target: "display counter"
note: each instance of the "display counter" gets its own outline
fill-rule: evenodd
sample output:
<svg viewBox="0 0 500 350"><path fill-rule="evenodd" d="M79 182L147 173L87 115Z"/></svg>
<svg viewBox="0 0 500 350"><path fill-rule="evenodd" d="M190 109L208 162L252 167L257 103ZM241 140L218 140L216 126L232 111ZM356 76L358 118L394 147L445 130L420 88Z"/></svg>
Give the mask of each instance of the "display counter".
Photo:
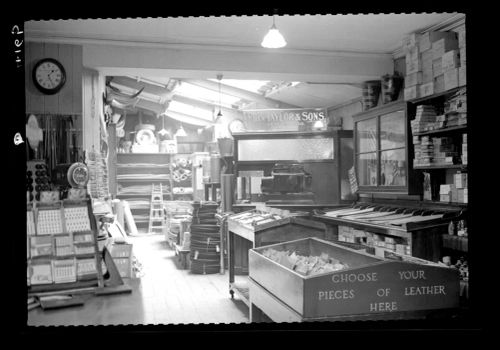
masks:
<svg viewBox="0 0 500 350"><path fill-rule="evenodd" d="M459 307L459 275L456 269L441 266L425 260L402 256L395 260L377 257L316 238L307 238L251 249L249 253L250 317L252 322L257 322L262 319L262 312L274 322L293 322L329 320L382 319L400 319L424 317L436 311L451 312ZM304 267L302 256L314 260L317 267L323 259L324 269Z"/></svg>
<svg viewBox="0 0 500 350"><path fill-rule="evenodd" d="M268 211L258 210L254 210L232 215L227 218L228 240L228 250L229 290L232 297L236 294L244 301L248 304L248 280L246 276L248 275L248 253L249 249L266 245L307 237L313 237L328 238L328 233L325 224L301 217L294 217L284 216L290 214L276 209L268 208ZM236 275L245 276L236 280Z"/></svg>

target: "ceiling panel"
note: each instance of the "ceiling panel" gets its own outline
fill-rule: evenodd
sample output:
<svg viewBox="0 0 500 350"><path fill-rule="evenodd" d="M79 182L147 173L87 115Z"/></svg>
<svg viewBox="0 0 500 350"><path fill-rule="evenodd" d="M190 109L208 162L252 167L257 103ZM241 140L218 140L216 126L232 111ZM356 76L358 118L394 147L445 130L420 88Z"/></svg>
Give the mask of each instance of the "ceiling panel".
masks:
<svg viewBox="0 0 500 350"><path fill-rule="evenodd" d="M26 36L40 36L49 35L70 38L81 38L101 40L136 41L155 43L203 45L213 45L260 48L260 42L272 24L272 16L232 16L226 17L119 19L90 19L47 21L29 21L25 23ZM375 53L390 53L400 45L402 36L412 32L421 30L455 16L455 13L431 13L429 14L373 14L351 15L312 15L276 16L276 25L288 43L287 49L323 50L330 51L351 51Z"/></svg>

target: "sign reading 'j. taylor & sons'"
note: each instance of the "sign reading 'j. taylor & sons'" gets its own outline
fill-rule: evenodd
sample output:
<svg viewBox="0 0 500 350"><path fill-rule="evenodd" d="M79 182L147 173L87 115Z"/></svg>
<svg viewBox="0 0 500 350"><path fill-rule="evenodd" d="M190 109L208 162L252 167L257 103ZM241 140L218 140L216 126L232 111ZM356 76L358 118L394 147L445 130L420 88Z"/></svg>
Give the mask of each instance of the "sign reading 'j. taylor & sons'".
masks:
<svg viewBox="0 0 500 350"><path fill-rule="evenodd" d="M248 110L243 111L241 119L242 123L242 131L298 131L325 130L328 123L327 111L323 108L307 108L303 109L270 109Z"/></svg>

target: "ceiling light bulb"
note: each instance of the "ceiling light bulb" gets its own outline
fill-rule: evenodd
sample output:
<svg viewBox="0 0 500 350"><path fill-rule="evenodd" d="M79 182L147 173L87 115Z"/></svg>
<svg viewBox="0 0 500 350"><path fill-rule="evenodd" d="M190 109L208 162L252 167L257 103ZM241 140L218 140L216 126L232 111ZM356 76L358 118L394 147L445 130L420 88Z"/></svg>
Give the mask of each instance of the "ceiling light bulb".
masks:
<svg viewBox="0 0 500 350"><path fill-rule="evenodd" d="M287 44L284 38L277 28L276 28L274 24L273 25L262 41L261 45L266 48L281 48L285 46Z"/></svg>

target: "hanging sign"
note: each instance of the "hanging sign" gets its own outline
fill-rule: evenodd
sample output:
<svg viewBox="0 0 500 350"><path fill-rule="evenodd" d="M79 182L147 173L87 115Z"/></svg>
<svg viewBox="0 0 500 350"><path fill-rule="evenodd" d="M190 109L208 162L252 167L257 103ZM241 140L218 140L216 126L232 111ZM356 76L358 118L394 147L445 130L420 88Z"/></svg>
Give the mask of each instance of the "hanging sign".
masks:
<svg viewBox="0 0 500 350"><path fill-rule="evenodd" d="M241 123L241 132L266 131L301 131L326 130L328 122L327 113L326 109L322 108L303 108L301 109L269 109L245 110L242 112Z"/></svg>

